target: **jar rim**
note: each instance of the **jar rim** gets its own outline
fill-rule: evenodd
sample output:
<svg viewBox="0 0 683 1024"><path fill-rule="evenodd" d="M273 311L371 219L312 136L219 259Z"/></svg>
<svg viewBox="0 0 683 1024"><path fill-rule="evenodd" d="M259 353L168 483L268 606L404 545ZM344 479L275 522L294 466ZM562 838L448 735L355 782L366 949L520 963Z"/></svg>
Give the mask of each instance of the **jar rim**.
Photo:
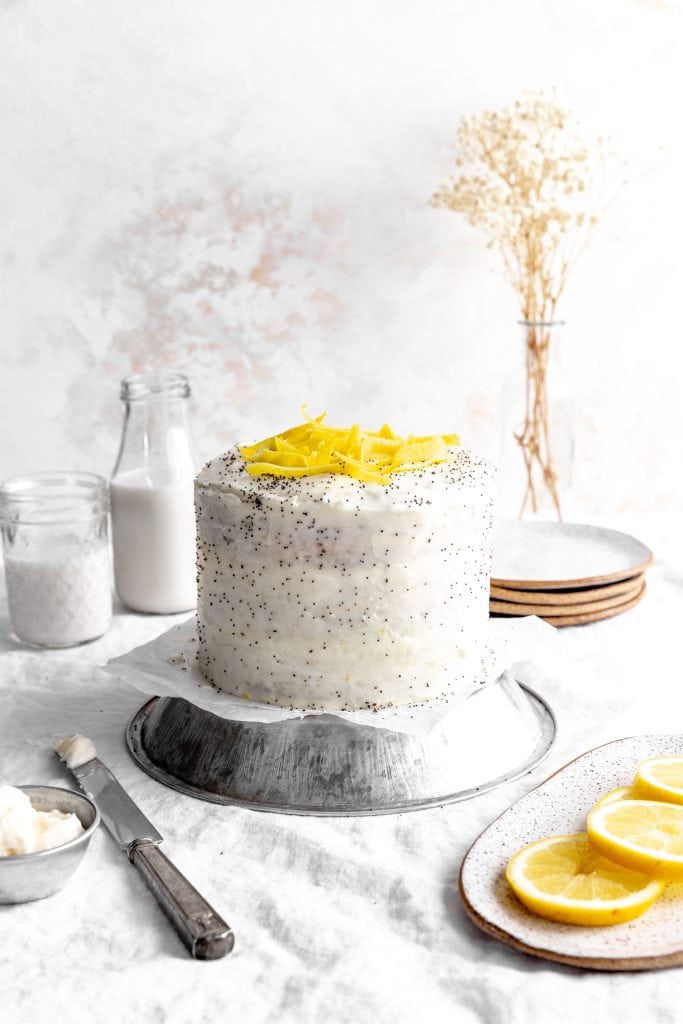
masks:
<svg viewBox="0 0 683 1024"><path fill-rule="evenodd" d="M59 470L31 473L9 478L0 483L0 523L55 524L87 520L100 513L106 513L109 509L109 490L107 480L98 474L77 471Z"/></svg>
<svg viewBox="0 0 683 1024"><path fill-rule="evenodd" d="M175 397L188 397L190 393L190 385L186 375L177 371L163 370L134 374L126 377L121 381L120 396L124 402Z"/></svg>

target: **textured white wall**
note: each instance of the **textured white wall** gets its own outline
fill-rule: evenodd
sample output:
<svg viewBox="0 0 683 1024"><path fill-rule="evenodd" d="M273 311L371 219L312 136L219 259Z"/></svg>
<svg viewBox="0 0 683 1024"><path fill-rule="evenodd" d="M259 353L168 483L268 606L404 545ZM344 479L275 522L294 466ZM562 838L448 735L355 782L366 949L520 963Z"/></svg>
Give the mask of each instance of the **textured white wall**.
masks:
<svg viewBox="0 0 683 1024"><path fill-rule="evenodd" d="M682 10L675 0L517 0L364 0L251 0L118 0L114 5L84 0L0 0L0 316L2 437L0 475L65 466L109 473L119 435L118 380L134 370L171 365L188 373L193 384L195 428L204 455L292 423L302 400L340 422L357 416L370 427L387 418L403 430L459 430L469 445L496 457L500 383L519 357L515 302L479 236L455 215L428 207L428 196L448 172L454 132L461 114L512 100L525 88L554 86L590 130L610 132L638 175L617 203L572 280L561 313L567 321L564 362L576 382L578 462L576 512L644 511L683 497L679 287L683 231Z"/></svg>

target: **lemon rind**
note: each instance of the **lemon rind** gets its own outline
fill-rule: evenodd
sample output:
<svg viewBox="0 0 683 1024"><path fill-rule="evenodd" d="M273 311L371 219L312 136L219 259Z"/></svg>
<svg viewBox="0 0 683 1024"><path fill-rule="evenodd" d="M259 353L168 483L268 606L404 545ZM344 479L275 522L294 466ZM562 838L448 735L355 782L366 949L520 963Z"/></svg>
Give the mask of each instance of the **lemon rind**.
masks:
<svg viewBox="0 0 683 1024"><path fill-rule="evenodd" d="M592 844L603 856L617 864L652 878L664 881L683 881L683 854L677 855L668 854L664 851L648 852L648 848L624 838L610 834L608 839L599 829L599 824L604 824L601 819L613 812L619 803L642 804L661 806L667 806L666 801L637 799L625 801L617 801L601 806L597 806L588 814L587 825L587 833Z"/></svg>
<svg viewBox="0 0 683 1024"><path fill-rule="evenodd" d="M589 927L609 926L627 922L643 914L661 894L666 884L664 880L650 877L641 872L635 872L641 875L645 884L629 896L608 900L583 900L573 899L557 894L550 895L539 889L523 874L522 866L533 850L544 845L550 846L555 842L588 838L585 833L555 836L529 844L514 854L508 863L506 877L515 895L524 906L537 915L558 923Z"/></svg>
<svg viewBox="0 0 683 1024"><path fill-rule="evenodd" d="M662 756L644 760L637 768L633 786L641 795L642 799L661 800L683 806L683 788L673 787L651 777L650 768L658 764L677 762L683 764L683 758L676 756Z"/></svg>
<svg viewBox="0 0 683 1024"><path fill-rule="evenodd" d="M457 434L400 437L386 423L377 431L363 431L357 423L348 428L331 427L323 423L325 413L315 418L309 417L304 406L301 410L306 422L251 445L241 445L239 449L249 475L267 475L286 478L331 474L344 474L365 483L391 485L393 474L420 470L448 461L451 457L451 449L461 443Z"/></svg>
<svg viewBox="0 0 683 1024"><path fill-rule="evenodd" d="M617 787L609 791L597 800L592 809L593 810L597 807L613 803L619 800L629 800L638 799L635 795L634 786L627 786Z"/></svg>

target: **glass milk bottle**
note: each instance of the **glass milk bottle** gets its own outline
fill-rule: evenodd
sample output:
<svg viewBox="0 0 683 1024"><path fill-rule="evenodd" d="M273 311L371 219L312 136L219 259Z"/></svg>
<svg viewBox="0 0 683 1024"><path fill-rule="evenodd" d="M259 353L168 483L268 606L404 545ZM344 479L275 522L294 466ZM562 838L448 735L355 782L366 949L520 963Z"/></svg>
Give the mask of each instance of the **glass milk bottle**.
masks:
<svg viewBox="0 0 683 1024"><path fill-rule="evenodd" d="M193 484L197 461L188 421L187 409L190 387L186 377L175 371L134 375L122 380L121 397L124 403L124 423L121 444L110 486L115 586L121 601L132 610L150 613L171 613L193 610L196 604L195 530Z"/></svg>

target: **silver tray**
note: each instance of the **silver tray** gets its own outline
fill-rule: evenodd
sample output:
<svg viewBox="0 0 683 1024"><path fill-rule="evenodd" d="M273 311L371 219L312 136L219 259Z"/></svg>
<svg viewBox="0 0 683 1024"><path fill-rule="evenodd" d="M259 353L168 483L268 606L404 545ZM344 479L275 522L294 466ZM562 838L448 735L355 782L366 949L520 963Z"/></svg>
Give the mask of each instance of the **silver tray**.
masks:
<svg viewBox="0 0 683 1024"><path fill-rule="evenodd" d="M552 711L538 695L506 674L493 685L501 687L509 720L496 723L504 737L523 725L529 738L528 750L512 749L506 764L504 745L486 736L477 737L476 749L482 751L480 764L475 760L473 777L463 786L462 742L441 731L419 736L347 723L332 715L306 716L274 723L240 722L223 719L178 697L154 697L133 718L125 734L131 755L149 775L176 791L211 802L273 812L313 815L373 815L417 810L465 800L510 781L531 770L547 756L557 729ZM477 692L462 704L464 717L476 710ZM467 754L467 769L472 770L472 756ZM486 756L487 743L491 743L491 756Z"/></svg>

